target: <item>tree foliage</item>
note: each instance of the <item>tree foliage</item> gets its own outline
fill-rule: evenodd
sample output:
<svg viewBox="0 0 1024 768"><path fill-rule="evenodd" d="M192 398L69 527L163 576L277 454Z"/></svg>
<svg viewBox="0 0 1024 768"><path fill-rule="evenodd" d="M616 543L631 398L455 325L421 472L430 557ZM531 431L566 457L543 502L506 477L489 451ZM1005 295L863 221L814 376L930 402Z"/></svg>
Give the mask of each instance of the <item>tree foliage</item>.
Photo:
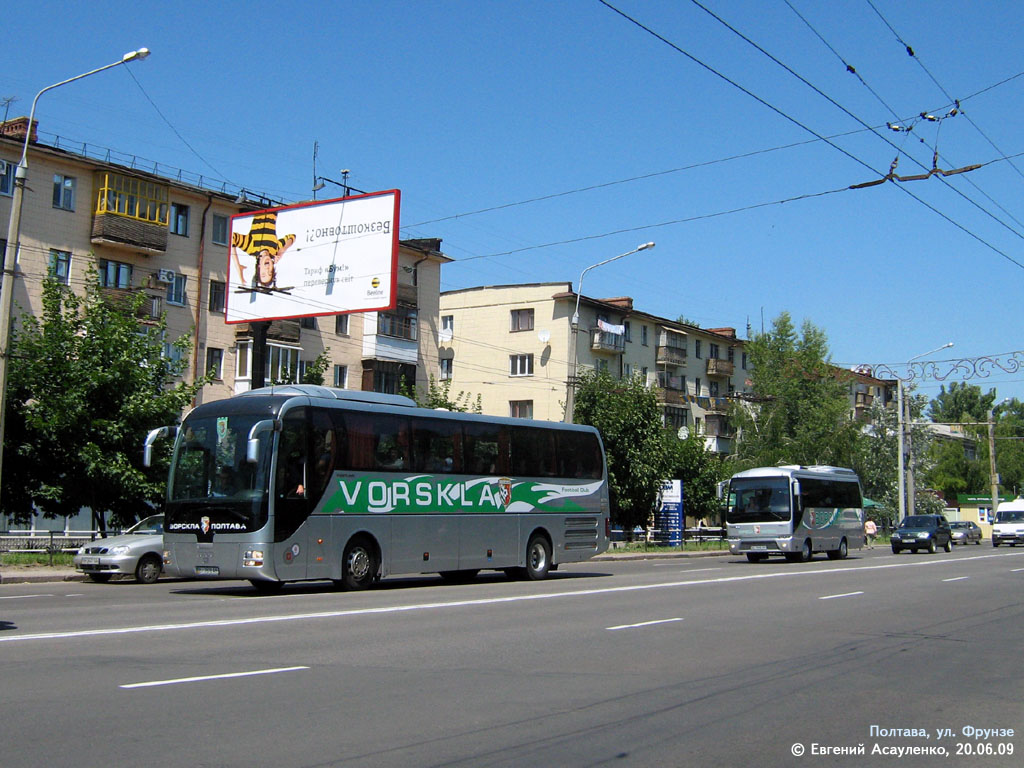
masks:
<svg viewBox="0 0 1024 768"><path fill-rule="evenodd" d="M482 413L482 402L480 394L473 400L471 394L465 391L461 391L452 398L451 391L451 379L439 383L430 375L426 391L421 393L411 384L406 385L401 388L401 394L411 398L421 407L433 409L440 409L458 412Z"/></svg>
<svg viewBox="0 0 1024 768"><path fill-rule="evenodd" d="M314 385L324 385L326 372L330 365L329 348L324 348L316 358L307 365L305 370L302 375L300 383Z"/></svg>
<svg viewBox="0 0 1024 768"><path fill-rule="evenodd" d="M704 518L711 524L719 524L720 505L717 496L717 483L726 478L728 474L720 457L707 449L704 437L694 429L685 439L680 439L668 429L664 433L670 468L667 477L682 480L684 509L687 516L698 520Z"/></svg>
<svg viewBox="0 0 1024 768"><path fill-rule="evenodd" d="M576 392L574 419L576 423L592 425L600 431L607 455L612 521L630 532L636 525L645 526L653 509L662 481L669 477L672 467L661 424L660 408L655 394L636 377L629 380L614 380L606 372L586 372L582 375Z"/></svg>
<svg viewBox="0 0 1024 768"><path fill-rule="evenodd" d="M732 417L741 430L737 457L739 468L788 464L825 464L850 467L854 455L859 427L849 418L848 383L842 380L840 371L829 363L829 352L825 333L806 320L798 335L788 312L783 312L775 320L770 331L756 335L747 345L748 358L751 364L752 402L739 404L734 409Z"/></svg>
<svg viewBox="0 0 1024 768"><path fill-rule="evenodd" d="M943 384L940 388L940 393L929 403L928 416L934 423L982 422L986 420L988 410L992 408L996 398L996 390L992 389L983 396L979 386L954 381L950 383L948 390Z"/></svg>
<svg viewBox="0 0 1024 768"><path fill-rule="evenodd" d="M135 319L144 297L139 293L120 305L104 297L92 271L84 297L51 280L44 281L41 316L22 315L20 327L12 335L5 436L3 510L17 520L28 519L37 508L47 517L73 515L83 507L91 507L97 527L104 528L108 512L112 523L127 525L160 501L164 492L167 467L166 453L151 469L142 467L142 445L149 429L176 422L207 377L193 384L169 383L187 366L187 353L176 360L164 355L165 323L143 326ZM190 343L183 337L171 345L186 353Z"/></svg>

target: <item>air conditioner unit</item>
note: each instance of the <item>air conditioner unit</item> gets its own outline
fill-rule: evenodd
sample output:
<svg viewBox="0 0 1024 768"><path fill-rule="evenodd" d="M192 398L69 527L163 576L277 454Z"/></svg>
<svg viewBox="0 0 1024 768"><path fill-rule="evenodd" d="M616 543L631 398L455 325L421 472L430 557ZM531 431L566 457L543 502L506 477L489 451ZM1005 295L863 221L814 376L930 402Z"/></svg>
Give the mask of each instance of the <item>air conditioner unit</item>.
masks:
<svg viewBox="0 0 1024 768"><path fill-rule="evenodd" d="M162 269L157 271L156 280L161 283L173 283L175 276L175 272L171 270Z"/></svg>

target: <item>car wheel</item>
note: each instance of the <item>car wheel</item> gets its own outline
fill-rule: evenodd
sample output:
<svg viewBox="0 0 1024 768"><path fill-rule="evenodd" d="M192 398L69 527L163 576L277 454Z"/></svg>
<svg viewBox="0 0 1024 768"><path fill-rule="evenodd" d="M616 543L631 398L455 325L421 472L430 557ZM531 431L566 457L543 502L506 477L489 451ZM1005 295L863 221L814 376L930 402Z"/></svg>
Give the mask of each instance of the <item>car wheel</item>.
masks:
<svg viewBox="0 0 1024 768"><path fill-rule="evenodd" d="M341 586L345 589L352 590L361 590L370 587L377 576L378 566L376 551L371 542L367 538L359 537L354 539L346 546L343 557Z"/></svg>
<svg viewBox="0 0 1024 768"><path fill-rule="evenodd" d="M952 551L952 544L951 540L947 540L944 547L944 551L948 553Z"/></svg>
<svg viewBox="0 0 1024 768"><path fill-rule="evenodd" d="M891 547L893 555L900 553L902 549L896 546Z"/></svg>
<svg viewBox="0 0 1024 768"><path fill-rule="evenodd" d="M147 584L151 584L156 582L161 574L162 568L160 557L154 554L147 554L140 559L135 569L135 578L140 583Z"/></svg>
<svg viewBox="0 0 1024 768"><path fill-rule="evenodd" d="M934 539L930 539L927 546L927 551L931 554L936 553L937 549Z"/></svg>
<svg viewBox="0 0 1024 768"><path fill-rule="evenodd" d="M96 583L106 583L110 581L111 577L111 573L105 573L98 572L94 573L88 573L87 576L88 579Z"/></svg>

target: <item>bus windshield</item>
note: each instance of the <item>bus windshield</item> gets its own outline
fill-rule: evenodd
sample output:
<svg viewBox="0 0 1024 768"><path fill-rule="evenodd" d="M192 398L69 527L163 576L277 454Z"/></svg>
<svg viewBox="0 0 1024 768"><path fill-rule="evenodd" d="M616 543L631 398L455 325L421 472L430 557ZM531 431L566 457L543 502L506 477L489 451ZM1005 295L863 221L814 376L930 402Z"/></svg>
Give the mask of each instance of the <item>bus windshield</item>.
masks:
<svg viewBox="0 0 1024 768"><path fill-rule="evenodd" d="M181 532L195 530L205 516L217 531L249 532L261 529L267 522L267 501L268 471L272 441L266 434L260 441L261 449L258 461L252 464L246 460L246 448L249 431L261 417L252 414L187 419L176 447L171 469L166 510L168 531Z"/></svg>
<svg viewBox="0 0 1024 768"><path fill-rule="evenodd" d="M788 478L736 478L731 481L727 519L731 523L745 523L789 521L791 519L790 488Z"/></svg>

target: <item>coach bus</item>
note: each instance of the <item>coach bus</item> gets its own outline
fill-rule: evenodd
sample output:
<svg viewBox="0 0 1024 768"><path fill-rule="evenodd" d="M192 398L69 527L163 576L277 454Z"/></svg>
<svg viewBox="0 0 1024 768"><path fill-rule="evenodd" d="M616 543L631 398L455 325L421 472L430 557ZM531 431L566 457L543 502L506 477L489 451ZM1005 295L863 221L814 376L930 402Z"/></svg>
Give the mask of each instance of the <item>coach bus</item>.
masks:
<svg viewBox="0 0 1024 768"><path fill-rule="evenodd" d="M448 581L470 580L482 569L502 570L512 577L540 580L560 564L584 560L608 549L610 523L606 459L598 432L593 427L424 409L407 397L306 385L263 388L195 407L179 426L153 430L146 439L146 462L150 461L155 440L175 434L165 507L164 568L168 574L201 579L247 579L260 591L271 591L290 581L330 580L345 589L361 589L390 574L440 573Z"/></svg>
<svg viewBox="0 0 1024 768"><path fill-rule="evenodd" d="M788 561L800 562L810 560L818 552L825 552L830 559L845 559L850 548L863 548L865 541L862 496L858 477L852 470L827 466L781 466L752 469L736 474L729 480L726 513L727 537L731 554L745 554L749 562L759 562L771 555L784 555Z"/></svg>

